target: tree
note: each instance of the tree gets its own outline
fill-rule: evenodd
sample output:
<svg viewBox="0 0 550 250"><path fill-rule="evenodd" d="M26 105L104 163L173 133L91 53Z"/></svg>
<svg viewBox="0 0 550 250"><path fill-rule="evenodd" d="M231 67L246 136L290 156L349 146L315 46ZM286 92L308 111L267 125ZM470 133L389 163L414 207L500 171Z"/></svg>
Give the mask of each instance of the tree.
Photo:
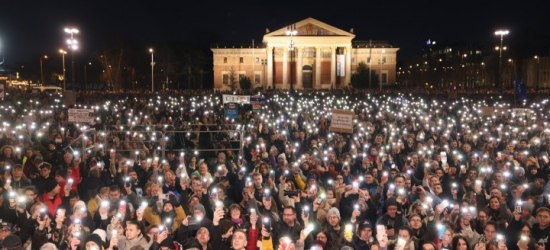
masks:
<svg viewBox="0 0 550 250"><path fill-rule="evenodd" d="M231 66L229 73L229 81L228 85L232 91L236 89L237 87L237 81L234 68L232 67Z"/></svg>
<svg viewBox="0 0 550 250"><path fill-rule="evenodd" d="M239 79L239 85L242 90L249 90L251 88L252 84L250 78L246 77L248 76L244 76Z"/></svg>
<svg viewBox="0 0 550 250"><path fill-rule="evenodd" d="M369 72L370 70L371 78L371 82L372 88L377 88L379 85L379 78L375 71L368 68L365 62L359 62L356 73L354 73L351 77L351 83L354 88L358 88L362 89L369 88Z"/></svg>

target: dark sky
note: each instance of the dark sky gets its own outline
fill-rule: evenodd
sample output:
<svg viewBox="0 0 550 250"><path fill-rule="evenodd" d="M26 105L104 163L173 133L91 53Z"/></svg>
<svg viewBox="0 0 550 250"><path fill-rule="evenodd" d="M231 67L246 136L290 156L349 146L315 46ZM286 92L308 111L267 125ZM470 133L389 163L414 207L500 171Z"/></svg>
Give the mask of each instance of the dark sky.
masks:
<svg viewBox="0 0 550 250"><path fill-rule="evenodd" d="M347 31L353 27L358 40L390 40L401 47L399 54L400 61L419 53L424 42L428 39L447 39L454 42L479 42L496 41L493 30L503 27L510 29L512 36L524 30L550 35L549 1L451 1L447 0L431 1L381 1L359 0L355 1L293 0L238 0L200 0L196 1L182 0L135 1L129 0L80 0L64 1L42 0L38 1L20 0L0 0L0 35L8 62L35 61L34 57L40 54L52 54L65 44L66 35L62 32L65 26L74 25L80 29L81 53L89 57L114 38L122 38L144 46L144 51L151 45L187 40L198 32L221 38L220 42L249 42L253 39L260 42L266 28L274 30L308 17L312 17Z"/></svg>

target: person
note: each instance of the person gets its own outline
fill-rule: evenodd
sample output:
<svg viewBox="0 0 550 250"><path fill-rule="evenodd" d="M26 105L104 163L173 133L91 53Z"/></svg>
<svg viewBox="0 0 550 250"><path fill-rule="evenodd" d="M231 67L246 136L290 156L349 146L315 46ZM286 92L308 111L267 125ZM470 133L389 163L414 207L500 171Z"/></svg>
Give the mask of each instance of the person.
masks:
<svg viewBox="0 0 550 250"><path fill-rule="evenodd" d="M550 246L549 238L550 236L550 209L546 207L539 207L536 212L537 223L534 224L531 231L531 236L534 240L536 245L536 250L545 249L549 250Z"/></svg>
<svg viewBox="0 0 550 250"><path fill-rule="evenodd" d="M245 250L248 243L248 236L245 232L237 230L233 232L233 234L231 238L231 242L230 246L226 245L227 244L222 243L222 235L220 227L220 221L223 216L225 216L225 213L223 209L219 209L214 212L213 221L212 220L213 226L213 230L212 243L213 249L227 250L231 249L236 250Z"/></svg>
<svg viewBox="0 0 550 250"><path fill-rule="evenodd" d="M11 234L4 238L4 239L1 244L3 249L10 250L22 250L23 248L21 239L17 235L13 234Z"/></svg>
<svg viewBox="0 0 550 250"><path fill-rule="evenodd" d="M452 244L452 249L455 250L469 250L471 249L467 239L464 236L460 235L456 235L453 237Z"/></svg>
<svg viewBox="0 0 550 250"><path fill-rule="evenodd" d="M398 203L394 197L390 197L386 202L387 213L383 215L377 220L376 225L384 225L386 228L386 232L389 239L397 239L397 230L403 226L408 224L408 221L402 216L400 210L398 213Z"/></svg>
<svg viewBox="0 0 550 250"><path fill-rule="evenodd" d="M117 236L118 240L117 245L119 250L128 250L134 246L139 245L147 249L153 244L152 240L146 235L143 234L140 224L135 221L127 221L126 223L125 236Z"/></svg>

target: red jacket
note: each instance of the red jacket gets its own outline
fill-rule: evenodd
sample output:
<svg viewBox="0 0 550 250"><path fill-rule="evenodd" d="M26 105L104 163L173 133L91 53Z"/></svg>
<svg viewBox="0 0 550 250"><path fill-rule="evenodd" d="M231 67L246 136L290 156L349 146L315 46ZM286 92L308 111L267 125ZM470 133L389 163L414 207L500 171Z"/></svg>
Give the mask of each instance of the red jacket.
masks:
<svg viewBox="0 0 550 250"><path fill-rule="evenodd" d="M246 250L258 250L257 244L259 232L258 228L252 229L252 227L251 227L248 232L248 237L247 241L248 241L246 248Z"/></svg>
<svg viewBox="0 0 550 250"><path fill-rule="evenodd" d="M48 206L48 210L51 215L55 215L56 213L57 208L62 204L62 200L60 194L57 194L54 199L54 202L52 203L47 194L47 192L45 192L42 196L41 198L39 195L38 199L43 202Z"/></svg>

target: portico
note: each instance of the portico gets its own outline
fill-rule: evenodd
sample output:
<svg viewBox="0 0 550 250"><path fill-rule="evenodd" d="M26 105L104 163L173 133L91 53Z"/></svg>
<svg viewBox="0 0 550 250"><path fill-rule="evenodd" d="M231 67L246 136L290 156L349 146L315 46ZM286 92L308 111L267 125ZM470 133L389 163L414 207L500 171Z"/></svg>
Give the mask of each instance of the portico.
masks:
<svg viewBox="0 0 550 250"><path fill-rule="evenodd" d="M227 88L229 79L228 74L239 74L236 80L245 75L251 79L254 87L278 88L289 89L291 80L295 89L308 88L318 89L323 88L340 88L349 86L352 72L360 61L367 63L368 59L358 55L365 55L364 50L368 50L368 57L376 60L376 52L382 56L380 52L381 48L361 48L353 44L354 34L337 28L312 18L308 18L294 24L297 32L291 37L287 35L287 27L266 33L263 38L263 43L262 47L242 48L212 48L214 55L214 66L215 88ZM387 76L389 70L395 74L395 61L386 60L383 66L379 68L377 62L372 68L386 72L386 84L391 77ZM397 48L387 47L383 56L390 56L394 59ZM293 43L293 49L289 49L291 38ZM265 67L259 63L266 60Z"/></svg>

